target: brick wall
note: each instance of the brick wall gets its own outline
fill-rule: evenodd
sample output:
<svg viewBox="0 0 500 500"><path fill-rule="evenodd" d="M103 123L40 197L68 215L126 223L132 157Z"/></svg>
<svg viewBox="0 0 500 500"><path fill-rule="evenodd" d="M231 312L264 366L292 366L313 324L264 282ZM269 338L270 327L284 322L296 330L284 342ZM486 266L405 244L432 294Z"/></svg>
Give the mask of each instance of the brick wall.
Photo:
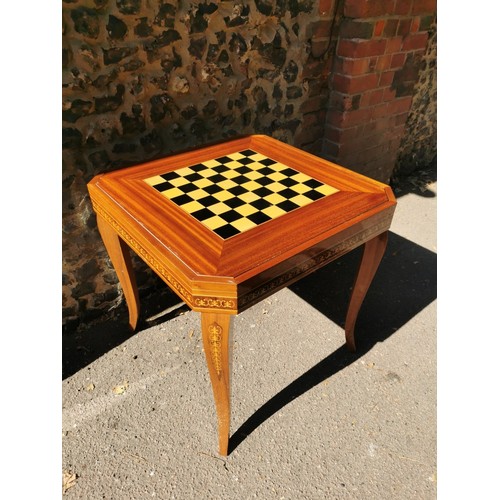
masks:
<svg viewBox="0 0 500 500"><path fill-rule="evenodd" d="M329 78L330 94L322 153L327 158L384 182L389 181L396 162L408 115L412 102L414 87L418 79L419 68L426 49L429 29L435 17L436 0L345 0L336 49Z"/></svg>

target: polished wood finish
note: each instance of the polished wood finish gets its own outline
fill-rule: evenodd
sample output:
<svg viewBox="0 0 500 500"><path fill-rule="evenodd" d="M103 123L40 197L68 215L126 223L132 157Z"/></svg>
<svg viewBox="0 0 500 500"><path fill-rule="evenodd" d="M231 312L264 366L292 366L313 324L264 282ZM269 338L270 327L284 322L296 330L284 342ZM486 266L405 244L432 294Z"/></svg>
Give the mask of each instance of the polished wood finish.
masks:
<svg viewBox="0 0 500 500"><path fill-rule="evenodd" d="M360 245L366 245L346 319L346 341L350 350L355 348L354 327L360 307L383 254L387 235L396 205L396 201L390 187L276 140L262 135L252 135L96 176L88 185L93 206L98 216L99 229L123 288L129 309L131 327L135 329L139 308L136 285L125 244L132 248L172 289L193 310L201 312L203 337L219 423L219 448L221 454L227 454L230 414L229 340L231 315L239 313L280 289L287 286ZM329 195L226 239L221 237L146 182L156 176L173 175L187 167L244 151L251 150L334 188Z"/></svg>
<svg viewBox="0 0 500 500"><path fill-rule="evenodd" d="M232 350L232 344L230 340L231 330L230 326L231 316L227 314L215 313L201 313L201 320L203 342L207 364L212 386L218 421L219 447L219 453L227 456L230 431L230 381Z"/></svg>
<svg viewBox="0 0 500 500"><path fill-rule="evenodd" d="M114 229L111 224L104 219L101 215L97 214L97 225L103 241L111 261L116 272L124 293L128 307L129 315L129 326L133 332L137 325L140 308L138 291L129 250L129 248Z"/></svg>
<svg viewBox="0 0 500 500"><path fill-rule="evenodd" d="M361 305L364 299L382 258L386 248L388 239L388 232L386 231L365 243L362 257L352 292L346 317L345 328L346 344L350 351L354 352L356 349L355 345L354 330L355 325Z"/></svg>

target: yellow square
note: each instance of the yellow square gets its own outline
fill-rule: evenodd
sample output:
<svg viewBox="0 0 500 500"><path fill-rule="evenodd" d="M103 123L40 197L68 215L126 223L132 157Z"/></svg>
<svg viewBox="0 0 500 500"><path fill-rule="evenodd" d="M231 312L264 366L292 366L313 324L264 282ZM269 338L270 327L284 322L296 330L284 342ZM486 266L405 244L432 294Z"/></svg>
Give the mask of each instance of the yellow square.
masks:
<svg viewBox="0 0 500 500"><path fill-rule="evenodd" d="M208 168L204 170L200 170L199 172L196 172L201 176L206 178L214 175L218 173L210 168Z"/></svg>
<svg viewBox="0 0 500 500"><path fill-rule="evenodd" d="M250 220L245 218L242 218L235 221L231 222L231 225L235 227L241 232L248 230L256 226L256 224Z"/></svg>
<svg viewBox="0 0 500 500"><path fill-rule="evenodd" d="M311 177L307 176L307 175L300 172L291 177L291 179L299 183L303 183L309 181L307 180L311 180Z"/></svg>
<svg viewBox="0 0 500 500"><path fill-rule="evenodd" d="M225 201L235 196L226 191L221 191L213 194L212 195L213 197L220 201Z"/></svg>
<svg viewBox="0 0 500 500"><path fill-rule="evenodd" d="M282 191L285 187L284 185L278 182L275 182L264 186L268 189L274 192Z"/></svg>
<svg viewBox="0 0 500 500"><path fill-rule="evenodd" d="M224 178L231 179L240 175L241 175L240 173L235 171L236 170L228 170L220 173Z"/></svg>
<svg viewBox="0 0 500 500"><path fill-rule="evenodd" d="M254 162L246 165L249 168L254 171L257 171L264 167L264 165L258 162Z"/></svg>
<svg viewBox="0 0 500 500"><path fill-rule="evenodd" d="M331 186L325 184L315 189L317 191L326 196L333 194L339 191L339 190Z"/></svg>
<svg viewBox="0 0 500 500"><path fill-rule="evenodd" d="M241 185L241 187L248 190L249 191L254 191L258 189L262 186L254 181L250 181Z"/></svg>
<svg viewBox="0 0 500 500"><path fill-rule="evenodd" d="M175 178L169 181L170 183L171 184L177 187L180 186L185 185L189 183L190 182L183 177L178 177L180 178Z"/></svg>
<svg viewBox="0 0 500 500"><path fill-rule="evenodd" d="M253 180L258 179L263 177L263 174L261 173L257 170L253 170L251 171L246 173L245 176L250 179ZM259 186L260 188L260 185Z"/></svg>
<svg viewBox="0 0 500 500"><path fill-rule="evenodd" d="M241 166L241 163L235 160L225 163L225 166L231 169L233 169L237 168Z"/></svg>
<svg viewBox="0 0 500 500"><path fill-rule="evenodd" d="M273 169L273 170L278 171L278 172L287 168L289 168L288 166L278 162L274 164L269 167Z"/></svg>
<svg viewBox="0 0 500 500"><path fill-rule="evenodd" d="M195 173L189 168L191 167L185 167L175 171L179 176L184 177L193 173Z"/></svg>
<svg viewBox="0 0 500 500"><path fill-rule="evenodd" d="M184 194L184 192L177 188L172 188L165 191L161 192L162 195L170 199L180 196Z"/></svg>
<svg viewBox="0 0 500 500"><path fill-rule="evenodd" d="M144 179L145 182L151 186L154 186L161 183L166 182L161 176L158 175L147 179Z"/></svg>
<svg viewBox="0 0 500 500"><path fill-rule="evenodd" d="M294 197L290 199L290 201L300 206L301 207L305 206L309 204L313 201L309 198L301 194L299 195Z"/></svg>
<svg viewBox="0 0 500 500"><path fill-rule="evenodd" d="M227 190L233 187L237 186L237 184L231 180L229 179L228 179L216 184L224 190Z"/></svg>
<svg viewBox="0 0 500 500"><path fill-rule="evenodd" d="M298 194L302 194L311 190L311 188L303 184L298 184L293 186L293 191L297 192Z"/></svg>
<svg viewBox="0 0 500 500"><path fill-rule="evenodd" d="M202 189L199 189L192 191L189 193L188 194L192 199L197 200L198 200L205 197L206 196L208 196L208 193Z"/></svg>
<svg viewBox="0 0 500 500"><path fill-rule="evenodd" d="M275 172L273 173L268 175L267 177L275 181L279 181L285 179L286 177L285 175L279 172Z"/></svg>
<svg viewBox="0 0 500 500"><path fill-rule="evenodd" d="M263 198L274 205L278 205L277 204L282 202L286 199L282 196L276 193L274 193Z"/></svg>
<svg viewBox="0 0 500 500"><path fill-rule="evenodd" d="M204 178L193 181L195 182L192 183L199 188L203 188L213 184L213 183L205 178Z"/></svg>
<svg viewBox="0 0 500 500"><path fill-rule="evenodd" d="M219 202L209 207L210 211L218 215L225 212L229 211L231 208L224 203L223 202Z"/></svg>
<svg viewBox="0 0 500 500"><path fill-rule="evenodd" d="M230 158L234 160L238 160L245 157L245 156L238 152L235 152L237 153L233 153L228 155L226 155Z"/></svg>
<svg viewBox="0 0 500 500"><path fill-rule="evenodd" d="M235 211L244 216L247 216L252 214L258 211L258 209L257 209L251 205L246 204L235 208L234 211Z"/></svg>
<svg viewBox="0 0 500 500"><path fill-rule="evenodd" d="M196 201L192 201L188 203L183 205L182 204L182 209L189 213L190 214L204 208L205 207L198 202Z"/></svg>
<svg viewBox="0 0 500 500"><path fill-rule="evenodd" d="M219 162L214 159L212 159L210 160L204 161L202 164L205 166L210 168L211 169L212 167L219 166L220 164Z"/></svg>
<svg viewBox="0 0 500 500"><path fill-rule="evenodd" d="M256 200L260 198L258 195L252 192L245 192L237 197L246 203L249 203Z"/></svg>
<svg viewBox="0 0 500 500"><path fill-rule="evenodd" d="M227 224L227 222L218 216L214 216L201 222L205 225L205 226L212 230L214 230L226 224Z"/></svg>
<svg viewBox="0 0 500 500"><path fill-rule="evenodd" d="M273 219L274 219L286 213L286 211L285 211L280 208L276 206L271 206L262 210L263 214L264 213Z"/></svg>

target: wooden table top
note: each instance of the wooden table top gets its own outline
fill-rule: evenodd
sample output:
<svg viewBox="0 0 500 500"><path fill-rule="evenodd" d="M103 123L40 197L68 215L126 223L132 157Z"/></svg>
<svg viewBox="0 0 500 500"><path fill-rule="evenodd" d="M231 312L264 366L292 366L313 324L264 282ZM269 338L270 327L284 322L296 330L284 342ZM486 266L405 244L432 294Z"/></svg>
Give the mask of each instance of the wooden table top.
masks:
<svg viewBox="0 0 500 500"><path fill-rule="evenodd" d="M253 135L175 155L97 176L88 185L95 211L110 222L130 246L161 274L171 276L170 282L183 299L192 298L199 288L218 297L221 286L229 290L283 261L310 248L355 225L363 227L363 221L371 221L378 214L393 212L396 202L391 190L388 186L266 136ZM230 294L236 297L236 288Z"/></svg>

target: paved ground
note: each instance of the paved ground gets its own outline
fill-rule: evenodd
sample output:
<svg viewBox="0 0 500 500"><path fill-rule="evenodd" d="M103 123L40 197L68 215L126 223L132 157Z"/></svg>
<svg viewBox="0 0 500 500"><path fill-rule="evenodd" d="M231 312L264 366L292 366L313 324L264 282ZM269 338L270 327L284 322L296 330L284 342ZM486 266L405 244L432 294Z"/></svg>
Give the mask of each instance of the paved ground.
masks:
<svg viewBox="0 0 500 500"><path fill-rule="evenodd" d="M398 204L387 251L362 308L357 326L358 352L355 356L345 351L342 324L359 253L355 251L234 318L233 394L231 455L224 459L217 454L216 417L202 347L198 314L182 307L152 320L134 336L127 335L123 319L63 340L62 424L63 470L69 499L316 499L436 499L436 220L437 184L418 177L397 188Z"/></svg>

